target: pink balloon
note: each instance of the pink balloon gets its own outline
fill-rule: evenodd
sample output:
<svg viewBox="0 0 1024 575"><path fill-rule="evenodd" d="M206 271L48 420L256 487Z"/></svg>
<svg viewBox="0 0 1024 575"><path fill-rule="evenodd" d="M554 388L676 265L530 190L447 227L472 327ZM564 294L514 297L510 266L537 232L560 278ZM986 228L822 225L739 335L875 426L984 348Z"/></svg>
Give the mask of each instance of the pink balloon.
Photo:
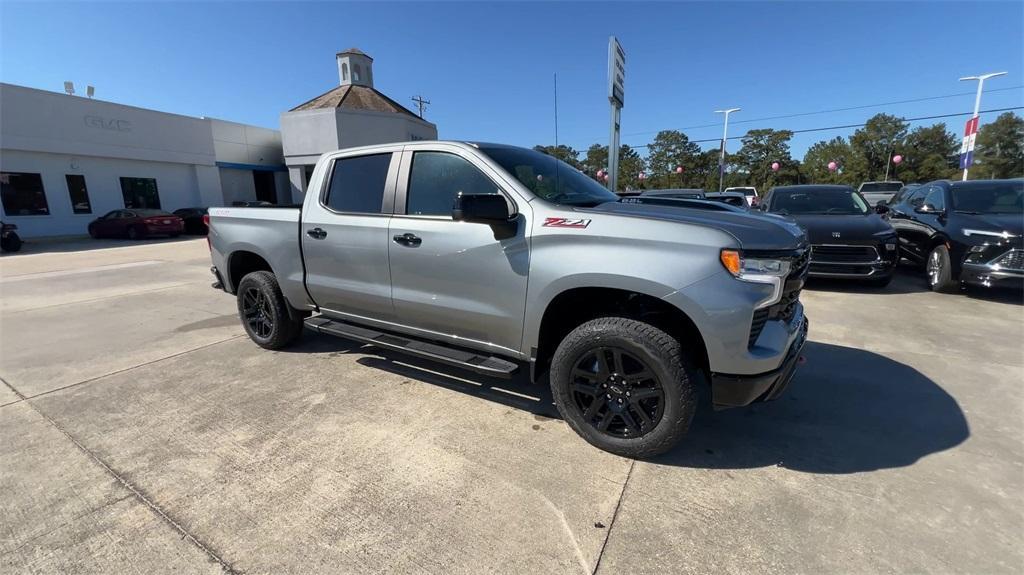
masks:
<svg viewBox="0 0 1024 575"><path fill-rule="evenodd" d="M894 164L899 164L902 162L903 158L901 155L897 154L898 155L893 156L892 160Z"/></svg>
<svg viewBox="0 0 1024 575"><path fill-rule="evenodd" d="M642 180L646 179L646 175L644 172L640 172L638 175L638 179Z"/></svg>
<svg viewBox="0 0 1024 575"><path fill-rule="evenodd" d="M684 170L685 169L681 166L677 166L675 171L676 171L677 174L682 174Z"/></svg>
<svg viewBox="0 0 1024 575"><path fill-rule="evenodd" d="M831 172L836 170L838 166L836 162L832 161L828 163L828 168Z"/></svg>
<svg viewBox="0 0 1024 575"><path fill-rule="evenodd" d="M603 176L603 180L607 182L609 180L609 176L608 174L604 174Z"/></svg>
<svg viewBox="0 0 1024 575"><path fill-rule="evenodd" d="M598 170L597 174L596 174L598 178L603 178L605 174L603 170Z"/></svg>
<svg viewBox="0 0 1024 575"><path fill-rule="evenodd" d="M771 169L774 171L778 171L780 168L780 164L777 162L773 162L771 165Z"/></svg>

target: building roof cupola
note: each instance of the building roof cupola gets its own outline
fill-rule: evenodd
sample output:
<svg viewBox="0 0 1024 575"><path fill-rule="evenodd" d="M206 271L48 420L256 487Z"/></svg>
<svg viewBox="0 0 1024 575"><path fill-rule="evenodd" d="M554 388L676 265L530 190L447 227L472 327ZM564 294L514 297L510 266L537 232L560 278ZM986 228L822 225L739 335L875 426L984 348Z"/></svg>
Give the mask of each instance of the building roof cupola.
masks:
<svg viewBox="0 0 1024 575"><path fill-rule="evenodd" d="M373 88L372 64L373 59L368 55L356 48L351 48L335 54L337 62L340 84L341 86L352 85L358 85Z"/></svg>

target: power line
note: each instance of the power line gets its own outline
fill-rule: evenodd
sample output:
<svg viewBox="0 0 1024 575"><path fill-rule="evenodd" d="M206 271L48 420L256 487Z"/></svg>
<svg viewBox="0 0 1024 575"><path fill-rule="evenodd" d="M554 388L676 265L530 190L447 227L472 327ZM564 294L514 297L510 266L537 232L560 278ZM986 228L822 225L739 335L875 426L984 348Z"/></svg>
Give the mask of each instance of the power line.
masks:
<svg viewBox="0 0 1024 575"><path fill-rule="evenodd" d="M745 124L764 121L808 116L886 106L942 99L971 95L975 95L975 92L965 92L961 93L902 100L882 103L870 104L816 111L797 113L734 121L733 124ZM722 126L720 122L679 128L680 131ZM1024 85L985 90L988 93L1023 89ZM623 136L632 136L658 133L662 130L653 130L623 134Z"/></svg>
<svg viewBox="0 0 1024 575"><path fill-rule="evenodd" d="M795 130L787 130L794 134L864 127L866 122L862 123ZM910 122L954 117L969 116L973 115L973 112L965 112L961 113L956 113L910 118L900 118L905 122ZM1015 107L981 110L978 114L1012 111L1024 109L1024 105ZM709 138L711 139L688 140L693 143L721 142L721 138ZM730 140L739 140L747 136L744 135L740 136L731 136L726 139ZM649 147L649 144L630 146L631 149L645 148Z"/></svg>

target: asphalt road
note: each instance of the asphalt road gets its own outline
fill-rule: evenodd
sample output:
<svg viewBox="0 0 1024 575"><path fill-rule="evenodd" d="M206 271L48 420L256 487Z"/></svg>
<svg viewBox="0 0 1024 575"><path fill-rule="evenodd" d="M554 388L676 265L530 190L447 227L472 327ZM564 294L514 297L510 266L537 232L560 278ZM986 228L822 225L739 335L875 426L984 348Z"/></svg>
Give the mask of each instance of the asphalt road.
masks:
<svg viewBox="0 0 1024 575"><path fill-rule="evenodd" d="M146 243L103 241L26 246L45 253L3 256L0 267L0 573L217 573L403 572L436 573L929 572L1020 573L1024 566L1024 310L1019 293L982 297L932 294L908 271L886 290L813 283L803 297L812 326L806 359L787 395L776 402L727 412L699 411L686 443L655 461L635 462L592 449L557 418L546 389L520 381L493 380L309 333L287 352L262 351L243 337L232 297L211 289L205 240Z"/></svg>

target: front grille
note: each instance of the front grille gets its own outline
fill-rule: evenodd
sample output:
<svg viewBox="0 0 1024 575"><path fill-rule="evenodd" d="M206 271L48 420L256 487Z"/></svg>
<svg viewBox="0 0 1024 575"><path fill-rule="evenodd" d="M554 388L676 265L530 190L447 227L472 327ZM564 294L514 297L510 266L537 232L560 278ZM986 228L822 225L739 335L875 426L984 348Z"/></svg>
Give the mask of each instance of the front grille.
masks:
<svg viewBox="0 0 1024 575"><path fill-rule="evenodd" d="M993 265L997 265L1004 269L1015 270L1024 270L1024 250L1020 249L1012 249L996 259L992 263Z"/></svg>
<svg viewBox="0 0 1024 575"><path fill-rule="evenodd" d="M875 261L880 258L875 247L871 246L849 245L813 245L812 252L811 261L837 263L866 263Z"/></svg>
<svg viewBox="0 0 1024 575"><path fill-rule="evenodd" d="M866 276L872 273L872 267L867 265L847 264L828 264L812 263L810 269L813 274L831 274L854 275L861 275Z"/></svg>

